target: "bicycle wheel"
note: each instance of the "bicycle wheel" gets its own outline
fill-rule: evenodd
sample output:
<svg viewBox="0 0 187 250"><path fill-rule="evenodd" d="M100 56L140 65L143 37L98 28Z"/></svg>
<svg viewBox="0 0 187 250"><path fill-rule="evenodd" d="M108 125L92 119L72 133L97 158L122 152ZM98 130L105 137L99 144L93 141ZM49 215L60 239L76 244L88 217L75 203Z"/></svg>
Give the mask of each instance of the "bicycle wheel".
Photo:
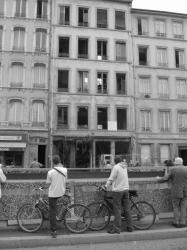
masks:
<svg viewBox="0 0 187 250"><path fill-rule="evenodd" d="M18 224L23 231L28 232L35 232L39 230L42 225L43 221L43 215L40 209L34 205L32 204L25 204L18 210L17 217Z"/></svg>
<svg viewBox="0 0 187 250"><path fill-rule="evenodd" d="M131 208L131 214L133 222L133 225L136 229L143 230L149 229L154 223L156 218L156 213L152 205L145 201L139 201L135 203L134 203Z"/></svg>
<svg viewBox="0 0 187 250"><path fill-rule="evenodd" d="M82 233L86 231L90 226L91 222L91 215L90 211L87 206L85 206L81 204L73 204L69 206L68 206L63 216L65 225L67 229L71 232L76 233Z"/></svg>
<svg viewBox="0 0 187 250"><path fill-rule="evenodd" d="M104 203L100 202L94 202L87 205L90 210L92 219L92 224L91 222L90 228L91 230L98 231L103 229L109 224L110 220L110 212L108 208Z"/></svg>

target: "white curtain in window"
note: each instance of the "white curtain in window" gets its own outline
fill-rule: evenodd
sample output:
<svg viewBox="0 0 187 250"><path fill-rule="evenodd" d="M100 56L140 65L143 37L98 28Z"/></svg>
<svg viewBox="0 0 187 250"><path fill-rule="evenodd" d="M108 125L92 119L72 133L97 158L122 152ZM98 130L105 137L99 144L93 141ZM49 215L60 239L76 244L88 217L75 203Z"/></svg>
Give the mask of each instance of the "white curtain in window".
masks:
<svg viewBox="0 0 187 250"><path fill-rule="evenodd" d="M141 163L143 164L150 163L151 161L151 145L141 145Z"/></svg>
<svg viewBox="0 0 187 250"><path fill-rule="evenodd" d="M37 101L39 102L33 102L32 109L32 122L37 123L45 122L45 117L44 104L45 103L41 102Z"/></svg>
<svg viewBox="0 0 187 250"><path fill-rule="evenodd" d="M14 123L16 124L21 122L23 119L22 114L23 116L23 107L22 102L18 100L13 100L15 101L11 101L9 105L9 122Z"/></svg>
<svg viewBox="0 0 187 250"><path fill-rule="evenodd" d="M158 82L159 80L159 95L164 96L168 96L169 94L168 83L168 79L166 78L159 78Z"/></svg>
<svg viewBox="0 0 187 250"><path fill-rule="evenodd" d="M160 127L162 131L168 131L170 127L170 115L169 111L160 111Z"/></svg>
<svg viewBox="0 0 187 250"><path fill-rule="evenodd" d="M150 130L151 126L151 112L149 111L144 110L146 111L141 111L141 126L143 131Z"/></svg>
<svg viewBox="0 0 187 250"><path fill-rule="evenodd" d="M26 0L16 0L16 16L20 16L25 17L26 13Z"/></svg>
<svg viewBox="0 0 187 250"><path fill-rule="evenodd" d="M11 81L12 83L16 83L23 84L23 64L19 63L16 63L12 64L12 70L11 74L12 72L12 77Z"/></svg>
<svg viewBox="0 0 187 250"><path fill-rule="evenodd" d="M148 24L147 19L142 18L141 21L142 28L142 32L143 34L147 34L148 32Z"/></svg>
<svg viewBox="0 0 187 250"><path fill-rule="evenodd" d="M187 96L187 83L185 79L178 79L177 82L177 95L180 96L185 96L183 97Z"/></svg>
<svg viewBox="0 0 187 250"><path fill-rule="evenodd" d="M161 48L157 49L157 57L158 63L165 64L167 64L167 50L164 48Z"/></svg>
<svg viewBox="0 0 187 250"><path fill-rule="evenodd" d="M168 145L160 145L160 157L161 163L164 163L165 160L169 160L170 158L170 146Z"/></svg>
<svg viewBox="0 0 187 250"><path fill-rule="evenodd" d="M141 95L142 94L150 94L150 78L148 77L140 77L139 80L140 85L139 86Z"/></svg>
<svg viewBox="0 0 187 250"><path fill-rule="evenodd" d="M36 50L39 51L44 51L45 53L46 49L46 39L47 35L46 30L38 29L36 31Z"/></svg>
<svg viewBox="0 0 187 250"><path fill-rule="evenodd" d="M87 90L88 88L88 72L84 71L80 71L79 74L79 88L81 88L83 90Z"/></svg>
<svg viewBox="0 0 187 250"><path fill-rule="evenodd" d="M179 50L178 52L179 58L179 65L184 65L185 64L184 57L184 51L183 50Z"/></svg>
<svg viewBox="0 0 187 250"><path fill-rule="evenodd" d="M23 28L15 28L14 31L14 49L19 50L24 50L25 33L25 29Z"/></svg>
<svg viewBox="0 0 187 250"><path fill-rule="evenodd" d="M45 85L46 81L46 69L45 65L41 64L35 64L34 67L34 84L36 84L41 85L39 84Z"/></svg>
<svg viewBox="0 0 187 250"><path fill-rule="evenodd" d="M178 125L179 129L185 130L184 129L186 130L187 128L187 113L179 113L178 116Z"/></svg>
<svg viewBox="0 0 187 250"><path fill-rule="evenodd" d="M182 35L183 33L183 27L182 23L178 22L174 22L173 25L173 31L175 35Z"/></svg>
<svg viewBox="0 0 187 250"><path fill-rule="evenodd" d="M155 24L155 29L157 34L158 33L165 34L165 22L160 20L157 20Z"/></svg>

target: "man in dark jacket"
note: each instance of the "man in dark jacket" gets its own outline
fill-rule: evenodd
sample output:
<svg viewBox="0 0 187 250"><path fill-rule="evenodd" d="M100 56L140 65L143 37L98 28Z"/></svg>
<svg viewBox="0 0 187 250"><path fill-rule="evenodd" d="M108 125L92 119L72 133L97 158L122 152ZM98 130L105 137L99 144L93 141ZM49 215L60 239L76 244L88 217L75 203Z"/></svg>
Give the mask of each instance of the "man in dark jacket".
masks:
<svg viewBox="0 0 187 250"><path fill-rule="evenodd" d="M187 199L187 166L183 166L183 162L182 158L176 157L174 163L175 167L172 167L167 175L163 177L157 177L158 182L172 181L171 182L171 193L173 209L174 217L173 226L178 227L185 227L186 225L186 219Z"/></svg>

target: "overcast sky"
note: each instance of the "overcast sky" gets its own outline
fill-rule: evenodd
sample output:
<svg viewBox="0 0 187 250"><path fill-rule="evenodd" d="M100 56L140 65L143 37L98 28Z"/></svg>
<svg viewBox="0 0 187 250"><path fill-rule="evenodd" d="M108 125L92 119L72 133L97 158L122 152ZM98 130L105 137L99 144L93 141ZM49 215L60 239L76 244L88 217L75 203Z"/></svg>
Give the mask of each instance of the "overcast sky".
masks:
<svg viewBox="0 0 187 250"><path fill-rule="evenodd" d="M157 10L173 12L179 13L183 13L187 14L187 0L133 0L132 5L133 8L146 9Z"/></svg>

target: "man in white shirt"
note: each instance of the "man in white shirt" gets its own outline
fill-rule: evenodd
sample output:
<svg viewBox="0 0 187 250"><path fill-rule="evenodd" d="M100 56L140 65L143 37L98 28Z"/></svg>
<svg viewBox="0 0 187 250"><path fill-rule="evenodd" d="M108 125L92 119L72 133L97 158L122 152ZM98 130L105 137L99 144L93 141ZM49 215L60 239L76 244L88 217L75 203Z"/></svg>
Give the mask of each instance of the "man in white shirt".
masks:
<svg viewBox="0 0 187 250"><path fill-rule="evenodd" d="M130 212L129 197L129 185L127 168L127 164L125 160L118 156L116 156L115 159L115 164L111 172L109 179L107 181L106 186L107 190L111 185L112 187L112 192L113 204L114 216L115 216L112 228L108 230L108 233L120 233L121 231L121 209L123 208L126 219L127 225L127 229L128 233L133 231L132 221Z"/></svg>
<svg viewBox="0 0 187 250"><path fill-rule="evenodd" d="M6 177L3 172L2 168L2 164L0 162L0 199L1 197L1 183L4 183L6 181Z"/></svg>
<svg viewBox="0 0 187 250"><path fill-rule="evenodd" d="M49 215L51 232L51 236L54 238L56 238L56 206L58 198L62 197L65 194L67 177L67 170L61 163L59 155L54 155L53 158L53 165L54 163L53 169L49 170L47 176L47 183L50 184L48 193L49 205Z"/></svg>

